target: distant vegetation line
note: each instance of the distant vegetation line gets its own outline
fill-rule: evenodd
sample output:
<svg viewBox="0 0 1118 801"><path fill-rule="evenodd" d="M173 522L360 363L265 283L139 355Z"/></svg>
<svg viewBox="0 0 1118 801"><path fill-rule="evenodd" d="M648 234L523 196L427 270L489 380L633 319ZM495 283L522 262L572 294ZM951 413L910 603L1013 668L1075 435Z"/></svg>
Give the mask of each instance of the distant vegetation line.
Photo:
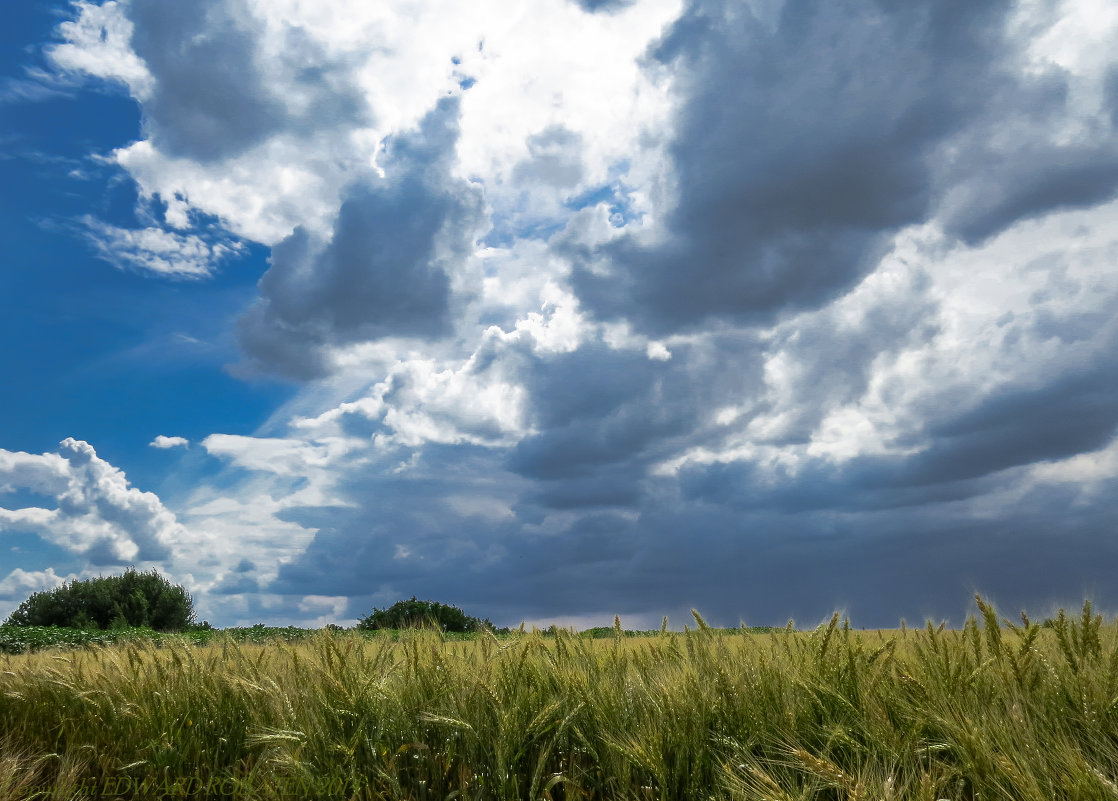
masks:
<svg viewBox="0 0 1118 801"><path fill-rule="evenodd" d="M207 621L197 623L192 599L186 589L154 571L140 572L131 567L121 575L69 581L53 589L35 593L19 605L0 628L0 653L21 653L43 649L114 644L143 638L162 645L173 637L197 645L209 644L216 636L230 637L238 642L264 642L275 638L291 642L311 636L316 630L293 627L271 627L264 624L218 630ZM358 620L354 629L366 636L395 637L403 630L430 628L452 638L469 638L486 633L508 637L513 630L493 624L489 619L470 616L457 606L412 597L385 608L376 608ZM608 637L616 634L621 622L615 619L615 627L595 627L579 634L588 637ZM661 632L621 631L621 636L645 636ZM328 625L329 630L342 631L340 626ZM750 629L756 632L769 631L765 627Z"/></svg>
<svg viewBox="0 0 1118 801"><path fill-rule="evenodd" d="M281 627L260 624L249 627L233 627L224 629L195 627L182 632L160 632L144 627L121 627L110 629L0 625L0 654L31 653L48 649L70 649L147 642L157 646L184 644L198 646L217 645L227 639L237 643L265 644L276 641L294 643L311 640L321 633L347 634L369 640L397 641L415 631L437 632L444 640L469 642L489 634L485 632L445 632L429 627L418 627L414 629L347 629L340 626L316 629L287 626ZM584 631L563 630L567 633L587 639L607 639L618 635L612 627L595 627ZM508 641L531 632L504 628L493 631L493 636L502 641ZM621 636L627 638L652 637L661 635L661 630L623 630ZM774 630L770 626L715 630L726 633L767 633ZM538 632L545 638L556 636L554 628Z"/></svg>

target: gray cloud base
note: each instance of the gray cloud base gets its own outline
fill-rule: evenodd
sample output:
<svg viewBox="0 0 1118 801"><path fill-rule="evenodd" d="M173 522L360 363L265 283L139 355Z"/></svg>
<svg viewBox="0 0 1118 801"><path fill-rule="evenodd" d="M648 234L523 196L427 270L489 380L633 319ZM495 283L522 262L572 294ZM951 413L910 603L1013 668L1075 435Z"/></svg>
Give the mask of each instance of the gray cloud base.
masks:
<svg viewBox="0 0 1118 801"><path fill-rule="evenodd" d="M556 615L642 615L653 609L673 614L675 626L687 621L686 610L694 606L718 624L779 624L793 616L809 626L834 609L845 609L862 626L895 626L902 616L919 623L927 616L960 622L974 591L982 591L1007 609L1025 607L1043 613L1055 602L1074 606L1087 594L1106 609L1118 604L1108 577L1116 553L1113 538L1102 535L1113 523L1113 509L1078 505L1074 493L1037 495L994 519L978 516L951 503L923 503L917 514L908 508L856 511L801 508L782 512L678 498L665 486L658 500L645 501L637 518L604 510L581 515L567 526L546 534L534 533L520 521L504 523L456 514L439 499L464 488L401 480L357 481L351 490L383 499L374 512L343 520L308 509L300 522L323 526L305 555L283 569L269 591L297 595L310 592L350 596L350 614L365 614L383 594L445 598L507 623ZM394 545L402 540L411 553L399 559ZM494 467L472 460L474 469Z"/></svg>
<svg viewBox="0 0 1118 801"><path fill-rule="evenodd" d="M850 288L876 266L898 228L942 216L947 231L972 245L1020 220L1055 209L1090 205L1113 196L1118 183L1118 143L1113 136L1074 144L1057 143L1057 130L1068 114L1066 76L1052 71L1039 77L1019 78L1020 44L1006 34L1013 3L919 2L886 5L868 0L838 5L809 0L788 0L772 23L753 14L751 3L694 0L651 52L651 61L672 68L679 109L670 149L678 195L664 222L667 240L651 246L631 235L601 247L609 273L578 267L572 278L584 306L604 319L625 319L654 334L697 329L714 320L766 325L789 311L819 307ZM996 133L1006 125L1022 130L1012 143L995 152Z"/></svg>
<svg viewBox="0 0 1118 801"><path fill-rule="evenodd" d="M345 122L369 120L371 115L361 93L346 81L343 70L315 48L296 30L290 31L285 52L294 83L311 98L295 110L269 91L269 76L262 74L256 60L257 24L244 0L200 0L184 3L167 0L133 0L128 13L133 24L132 47L147 66L155 82L151 97L143 103L145 131L164 153L207 163L238 155L282 131L304 133L336 127Z"/></svg>
<svg viewBox="0 0 1118 801"><path fill-rule="evenodd" d="M240 341L254 369L304 379L323 375L330 370L324 354L329 347L392 337L439 338L450 329L450 284L447 271L455 261L467 257L486 221L483 193L476 186L448 176L457 136L458 98L445 98L425 117L418 128L389 142L385 179L372 176L352 184L343 200L330 241L321 244L301 228L273 248L270 268L260 280L260 298L239 323Z"/></svg>

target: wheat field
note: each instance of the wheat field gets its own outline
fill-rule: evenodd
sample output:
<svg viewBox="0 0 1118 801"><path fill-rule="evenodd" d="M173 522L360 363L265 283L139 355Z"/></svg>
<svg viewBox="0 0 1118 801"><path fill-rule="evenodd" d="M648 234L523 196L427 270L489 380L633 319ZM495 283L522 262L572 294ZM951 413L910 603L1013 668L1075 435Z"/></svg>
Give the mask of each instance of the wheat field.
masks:
<svg viewBox="0 0 1118 801"><path fill-rule="evenodd" d="M858 632L837 618L811 632L736 633L710 629L697 614L694 630L635 638L587 639L563 630L452 642L431 631L372 642L349 633L323 632L303 643L126 644L0 658L0 798L395 799L732 799L884 801L1118 799L1118 623L1105 622L1086 605L1081 615L1012 624L979 600L979 614L957 632L934 626L890 632Z"/></svg>

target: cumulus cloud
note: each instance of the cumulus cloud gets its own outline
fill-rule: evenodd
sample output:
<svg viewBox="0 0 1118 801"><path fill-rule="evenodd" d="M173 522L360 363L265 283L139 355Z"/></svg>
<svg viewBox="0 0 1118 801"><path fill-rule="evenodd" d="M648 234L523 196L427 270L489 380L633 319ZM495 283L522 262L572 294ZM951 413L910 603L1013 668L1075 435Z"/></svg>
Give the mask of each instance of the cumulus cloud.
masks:
<svg viewBox="0 0 1118 801"><path fill-rule="evenodd" d="M384 179L372 178L353 185L342 204L329 242L317 242L301 228L274 248L270 268L260 281L261 299L240 323L241 342L256 367L301 378L326 372L325 351L331 347L391 337L437 338L450 332L450 272L472 252L474 242L485 223L484 201L479 188L449 175L457 136L458 98L445 98L426 116L419 127L392 140L387 151Z"/></svg>
<svg viewBox="0 0 1118 801"><path fill-rule="evenodd" d="M60 585L65 581L77 578L75 575L59 576L52 567L44 570L27 570L16 568L0 581L0 620L4 619L17 608L19 604L36 592L51 590Z"/></svg>
<svg viewBox="0 0 1118 801"><path fill-rule="evenodd" d="M75 3L76 18L58 27L61 41L47 50L52 65L69 80L85 75L124 85L141 106L144 138L115 151L111 158L135 179L144 198L157 197L174 209L193 208L220 219L237 235L272 246L300 226L323 238L331 232L341 193L376 155L383 140L417 125L439 97L466 85L458 150L462 175L486 177L490 203L501 213L516 211L521 188L507 179L526 153L528 138L559 124L582 138L585 181L602 181L623 161L633 170L645 160L635 140L663 123L663 94L640 70L634 59L677 11L678 0L643 0L641 14L587 16L568 0L542 0L527 14L510 15L502 0L482 0L467 7L451 3L354 5L350 0L327 0L313 11L296 4L264 7L239 0L208 0L188 7L155 0L143 3Z"/></svg>
<svg viewBox="0 0 1118 801"><path fill-rule="evenodd" d="M939 306L932 294L933 283L925 270L903 262L894 255L852 290L825 307L791 317L769 331L764 341L764 379L767 391L748 409L739 402L729 413L734 421L747 421L750 441L788 444L812 442L814 452L840 452L845 443L833 439L825 444L818 439L828 417L857 404L870 393L875 371L912 347L920 347L940 332ZM842 440L859 452L871 447L866 430L853 427ZM848 414L842 422L849 427L853 421Z"/></svg>
<svg viewBox="0 0 1118 801"><path fill-rule="evenodd" d="M169 449L179 447L189 447L189 441L185 437L158 435L148 445L158 449Z"/></svg>
<svg viewBox="0 0 1118 801"><path fill-rule="evenodd" d="M138 561L156 561L170 557L172 543L186 534L172 512L165 507L156 495L131 487L123 472L98 457L93 448L84 442L68 438L60 444L58 453L37 455L0 450L0 487L31 490L36 494L53 497L55 508L33 506L14 509L0 508L0 530L30 532L85 558L96 565L118 565Z"/></svg>
<svg viewBox="0 0 1118 801"><path fill-rule="evenodd" d="M154 141L171 155L207 160L241 152L271 134L282 120L283 108L278 98L272 97L258 70L255 58L256 39L248 27L251 23L247 4L212 0L188 4L148 0L130 8L132 49L149 69L153 83L148 101L144 107L146 124Z"/></svg>
<svg viewBox="0 0 1118 801"><path fill-rule="evenodd" d="M67 476L68 472L66 462L61 456L54 454L35 455L22 452L13 452L0 449L0 492L12 492L18 489L25 489L43 495L55 495L64 491L68 483Z"/></svg>
<svg viewBox="0 0 1118 801"><path fill-rule="evenodd" d="M297 421L296 427L304 432L325 431L372 439L379 447L419 447L427 443L499 446L515 443L526 430L525 416L526 395L500 344L488 342L467 360L459 364L441 365L432 360L411 360L397 364L359 400L345 403L315 418Z"/></svg>
<svg viewBox="0 0 1118 801"><path fill-rule="evenodd" d="M839 296L874 269L901 227L940 218L948 232L974 245L1019 220L1059 208L1089 205L1110 198L1118 186L1118 142L1113 135L1069 134L1082 120L1068 102L1068 76L1050 65L1038 76L1023 54L1027 45L1010 31L1014 5L1006 2L958 7L923 1L887 10L868 2L834 8L805 0L784 3L773 17L754 12L754 4L693 0L652 52L653 62L672 71L679 108L670 149L675 196L659 237L650 241L632 234L602 247L607 268L591 262L574 273L582 303L604 318L624 318L648 331L662 332L693 328L713 319L766 325L787 312L820 306Z"/></svg>
<svg viewBox="0 0 1118 801"><path fill-rule="evenodd" d="M51 567L41 571L26 571L20 568L16 568L0 581L0 601L8 601L12 600L21 601L36 592L50 590L59 586L70 577L59 577Z"/></svg>
<svg viewBox="0 0 1118 801"><path fill-rule="evenodd" d="M778 338L765 366L767 392L756 407L734 410L748 425L729 432L716 449L693 449L683 483L693 495L744 508L879 508L916 505L980 496L1021 478L1013 470L1106 449L1118 429L1118 413L1110 399L1115 329L1113 317L1100 311L1118 294L1118 286L1102 267L1114 240L1103 206L1090 217L1078 216L1073 235L1061 241L1058 232L1068 218L1006 236L982 249L944 252L939 261L925 257L927 269L918 283L907 284L880 272L837 304L776 329L794 334L787 343ZM860 326L881 333L889 346L869 346ZM826 322L827 339L810 337L817 322ZM804 345L809 352L788 352Z"/></svg>
<svg viewBox="0 0 1118 801"><path fill-rule="evenodd" d="M295 30L289 31L283 51L266 60L261 48L265 24L246 1L212 0L186 4L156 0L148 0L130 6L132 51L146 64L152 82L143 108L145 128L153 143L168 155L208 162L235 156L290 128L302 131L363 123L369 118L363 96L346 82L349 77ZM286 95L274 94L275 78L263 70L278 70L290 79L292 92Z"/></svg>

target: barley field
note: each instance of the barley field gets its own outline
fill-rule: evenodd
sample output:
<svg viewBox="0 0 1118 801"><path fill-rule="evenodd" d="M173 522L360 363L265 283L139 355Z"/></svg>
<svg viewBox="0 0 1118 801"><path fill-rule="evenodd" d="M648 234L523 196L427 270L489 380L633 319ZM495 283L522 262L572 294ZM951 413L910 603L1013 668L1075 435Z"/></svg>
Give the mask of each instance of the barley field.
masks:
<svg viewBox="0 0 1118 801"><path fill-rule="evenodd" d="M978 615L957 631L936 627L880 632L857 632L836 617L814 631L734 632L710 629L697 614L695 629L646 637L590 639L562 630L456 642L429 631L371 640L350 633L322 632L302 642L250 643L218 638L205 645L141 641L0 657L0 798L393 799L734 799L880 801L1118 799L1118 625L1091 612L1012 624L979 600Z"/></svg>

